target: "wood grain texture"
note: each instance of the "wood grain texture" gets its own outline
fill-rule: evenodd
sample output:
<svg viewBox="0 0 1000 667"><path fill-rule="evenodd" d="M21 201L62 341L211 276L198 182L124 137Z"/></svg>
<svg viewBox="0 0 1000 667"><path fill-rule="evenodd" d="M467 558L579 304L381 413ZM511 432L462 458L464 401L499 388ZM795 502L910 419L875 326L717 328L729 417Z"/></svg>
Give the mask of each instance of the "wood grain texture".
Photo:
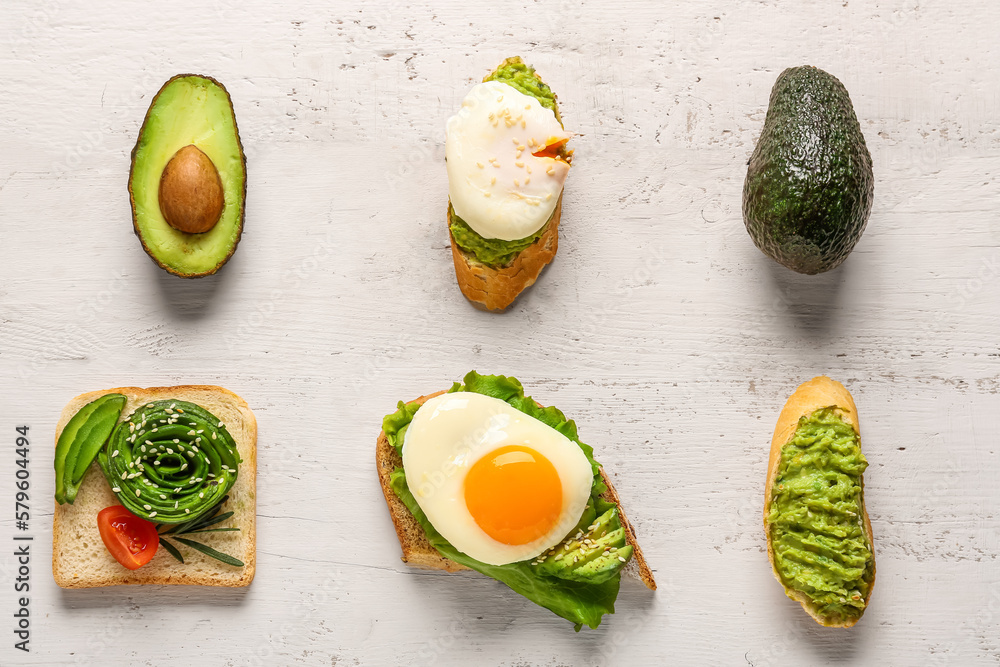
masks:
<svg viewBox="0 0 1000 667"><path fill-rule="evenodd" d="M1000 657L1000 358L997 305L1000 294L1000 42L1000 5L986 0L794 3L760 0L598 3L294 2L181 1L137 10L104 0L84 5L14 1L0 9L0 132L0 277L0 436L11 467L14 425L31 425L33 488L32 653L0 643L0 664L307 665L454 664L548 665L647 664L996 664ZM415 572L403 565L371 460L371 443L396 401L460 378L468 369L517 375L534 397L565 410L610 470L661 589L623 588L615 614L597 631L575 634L566 623L482 577ZM222 384L247 399L259 421L258 572L248 591L134 590L58 591L49 573L52 432L63 404L81 392L111 386ZM521 53L557 91L578 158L568 181L558 257L506 314L478 312L459 294L441 217L447 197L442 128L470 87L502 58ZM865 424L866 499L876 537L879 583L863 621L847 633L821 629L784 595L770 573L759 519L770 431L786 397L799 383L820 373L844 382L855 398ZM742 183L774 80L784 67L809 63L838 75L850 91L874 160L876 204L864 238L842 268L811 278L790 273L758 253L739 216ZM231 91L248 160L247 226L237 254L218 276L183 282L156 268L132 235L127 190L128 157L150 98L167 78L184 70L214 75ZM14 612L14 560L5 546L0 557L0 615ZM135 639L148 632L171 637L169 652ZM0 512L0 543L10 544L12 515ZM13 499L13 476L0 474L0 498Z"/></svg>

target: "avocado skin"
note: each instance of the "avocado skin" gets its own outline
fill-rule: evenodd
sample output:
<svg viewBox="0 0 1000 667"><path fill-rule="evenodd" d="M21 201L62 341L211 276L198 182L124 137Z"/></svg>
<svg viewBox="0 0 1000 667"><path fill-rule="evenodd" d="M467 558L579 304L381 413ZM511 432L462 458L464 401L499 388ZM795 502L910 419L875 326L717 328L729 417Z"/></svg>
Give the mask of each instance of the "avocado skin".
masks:
<svg viewBox="0 0 1000 667"><path fill-rule="evenodd" d="M872 160L847 90L837 78L812 65L787 69L779 75L772 90L763 130L749 162L743 193L743 216L748 233L761 251L783 265L798 272L812 275L833 269L845 260L861 237L871 212L874 190Z"/></svg>
<svg viewBox="0 0 1000 667"><path fill-rule="evenodd" d="M161 260L155 248L150 246L140 229L133 185L136 161L136 156L151 115L161 94L176 80L191 77L205 79L221 89L226 95L232 116L235 132L234 140L238 149L244 173L246 172L246 156L241 140L231 97L225 86L215 78L207 75L190 73L181 73L172 77L164 83L151 101L143 120L136 143L130 154L130 164L128 188L132 214L133 230L147 255L161 268L173 275L183 278L199 278L215 274L230 260L241 240L245 220L246 178L243 179L243 186L240 194L241 207L235 241L227 254L210 271L194 273L179 271Z"/></svg>

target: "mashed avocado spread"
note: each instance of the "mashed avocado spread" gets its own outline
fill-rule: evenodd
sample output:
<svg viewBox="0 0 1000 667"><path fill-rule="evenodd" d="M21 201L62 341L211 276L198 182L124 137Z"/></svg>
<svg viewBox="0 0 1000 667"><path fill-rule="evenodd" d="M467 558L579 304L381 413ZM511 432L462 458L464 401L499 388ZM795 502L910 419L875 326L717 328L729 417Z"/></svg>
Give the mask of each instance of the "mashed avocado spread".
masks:
<svg viewBox="0 0 1000 667"><path fill-rule="evenodd" d="M820 615L836 619L857 619L863 611L874 573L874 557L865 531L861 509L863 504L862 475L868 464L861 451L858 436L853 427L842 419L835 408L822 408L801 419L793 437L783 448L773 488L767 521L771 534L775 565L785 586L804 593L814 602Z"/></svg>
<svg viewBox="0 0 1000 667"><path fill-rule="evenodd" d="M522 251L537 241L545 231L551 219L534 234L526 238L510 241L498 239L488 239L475 232L465 221L458 217L449 204L449 226L456 243L464 251L473 254L479 262L492 267L506 266ZM553 111L559 120L556 97L547 84L536 76L534 68L526 64L517 56L504 61L485 81L496 81L509 85L524 94L536 98L542 106ZM559 153L564 154L566 149L561 149Z"/></svg>

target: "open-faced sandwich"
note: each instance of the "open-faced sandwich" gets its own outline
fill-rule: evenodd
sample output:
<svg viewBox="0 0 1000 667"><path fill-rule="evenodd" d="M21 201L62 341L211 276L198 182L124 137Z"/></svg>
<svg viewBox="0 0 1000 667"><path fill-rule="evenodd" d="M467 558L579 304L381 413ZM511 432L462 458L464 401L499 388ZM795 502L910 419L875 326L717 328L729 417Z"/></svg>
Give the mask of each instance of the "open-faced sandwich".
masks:
<svg viewBox="0 0 1000 667"><path fill-rule="evenodd" d="M237 587L250 585L255 573L255 536L256 419L244 400L219 386L181 386L143 389L132 386L78 395L64 408L56 430L56 504L53 526L53 573L56 583L65 589L131 584L184 584Z"/></svg>
<svg viewBox="0 0 1000 667"><path fill-rule="evenodd" d="M555 95L530 66L517 57L509 58L464 97L461 110L447 122L446 157L449 182L448 224L458 283L463 294L475 305L493 310L506 308L526 288L534 283L543 268L556 256L563 186L569 171L572 153L565 145L572 135L563 129Z"/></svg>
<svg viewBox="0 0 1000 667"><path fill-rule="evenodd" d="M450 389L398 404L398 410L384 418L376 454L379 478L402 549L402 560L413 566L450 571L472 569L500 581L518 593L577 625L597 628L604 614L613 613L623 569L635 576L653 591L657 587L610 481L592 455L592 449L578 438L575 424L554 407L543 407L527 396L518 380L502 376L480 375L473 371Z"/></svg>
<svg viewBox="0 0 1000 667"><path fill-rule="evenodd" d="M851 396L843 384L821 375L801 385L788 400L779 417L772 440L765 491L764 521L768 554L774 572L789 598L797 601L819 624L830 627L851 627L860 619L869 602L875 578L872 528L865 508L863 476L868 464L862 453L857 409Z"/></svg>

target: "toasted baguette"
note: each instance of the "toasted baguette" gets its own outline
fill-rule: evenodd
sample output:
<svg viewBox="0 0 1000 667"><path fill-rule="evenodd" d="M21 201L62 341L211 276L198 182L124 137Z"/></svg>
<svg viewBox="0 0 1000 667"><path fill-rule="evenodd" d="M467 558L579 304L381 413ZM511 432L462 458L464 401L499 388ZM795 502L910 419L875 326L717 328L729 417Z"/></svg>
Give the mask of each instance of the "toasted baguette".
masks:
<svg viewBox="0 0 1000 667"><path fill-rule="evenodd" d="M76 397L63 409L55 434L56 442L69 420L81 407L107 393L121 393L128 399L120 420L125 419L137 408L150 401L170 398L184 400L200 405L223 421L236 443L241 460L238 476L223 510L236 513L223 525L241 528L239 532L204 533L194 536L198 541L237 558L245 563L244 568L227 565L183 545L178 545L184 557L184 564L179 563L162 547L149 563L136 570L128 570L117 562L106 549L98 532L97 515L102 508L119 504L96 461L87 471L74 504L56 504L53 523L53 577L62 588L84 588L132 584L196 585L234 587L248 586L255 576L256 498L256 449L257 427L255 418L245 401L232 392L217 386L178 386L149 388L126 387L86 393Z"/></svg>
<svg viewBox="0 0 1000 667"><path fill-rule="evenodd" d="M772 541L772 532L767 520L771 503L772 490L780 463L782 449L794 436L801 417L810 415L818 409L836 406L841 418L853 427L858 436L860 445L860 430L856 405L847 389L840 383L825 376L819 376L800 385L787 401L778 418L771 444L765 490L764 523L767 540L767 551L774 575L784 587L775 563ZM799 602L805 611L821 625L828 627L852 627L859 619L845 620L822 616L809 598L803 592L785 587L787 596ZM865 530L870 545L874 544L871 525L864 503L862 477L862 496L860 505ZM873 563L872 580L864 603L867 607L874 585L875 576Z"/></svg>
<svg viewBox="0 0 1000 667"><path fill-rule="evenodd" d="M479 262L474 254L466 252L458 246L449 228L449 235L458 284L464 296L477 307L490 310L502 310L508 307L522 291L534 283L545 266L554 259L558 246L558 226L561 216L562 194L543 233L536 242L516 255L508 266L494 268Z"/></svg>
<svg viewBox="0 0 1000 667"><path fill-rule="evenodd" d="M478 308L489 310L502 310L510 306L519 294L534 283L546 265L554 259L558 246L558 227L561 217L562 193L543 233L534 243L522 251L506 266L493 268L479 262L474 254L466 252L458 246L450 230L451 208L449 204L446 217L457 281L464 296ZM521 63L521 58L517 56L503 60L498 69L512 62ZM557 103L554 111L557 121L562 122ZM566 160L571 161L572 151L564 151ZM541 77L536 72L535 77L541 81ZM482 81L490 80L488 74Z"/></svg>
<svg viewBox="0 0 1000 667"><path fill-rule="evenodd" d="M390 475L396 468L403 467L401 458L382 430L379 435L376 447L376 464L380 483L402 550L402 561L414 567L455 572L470 569L444 557L429 542L423 529L393 490L390 483ZM626 533L627 542L633 547L633 556L624 569L625 573L640 581L651 590L656 590L656 583L636 539L635 532L621 506L620 500L607 474L602 467L601 476L609 489L601 497L617 506L621 523ZM429 399L444 393L441 391L420 397L409 403L422 404Z"/></svg>

